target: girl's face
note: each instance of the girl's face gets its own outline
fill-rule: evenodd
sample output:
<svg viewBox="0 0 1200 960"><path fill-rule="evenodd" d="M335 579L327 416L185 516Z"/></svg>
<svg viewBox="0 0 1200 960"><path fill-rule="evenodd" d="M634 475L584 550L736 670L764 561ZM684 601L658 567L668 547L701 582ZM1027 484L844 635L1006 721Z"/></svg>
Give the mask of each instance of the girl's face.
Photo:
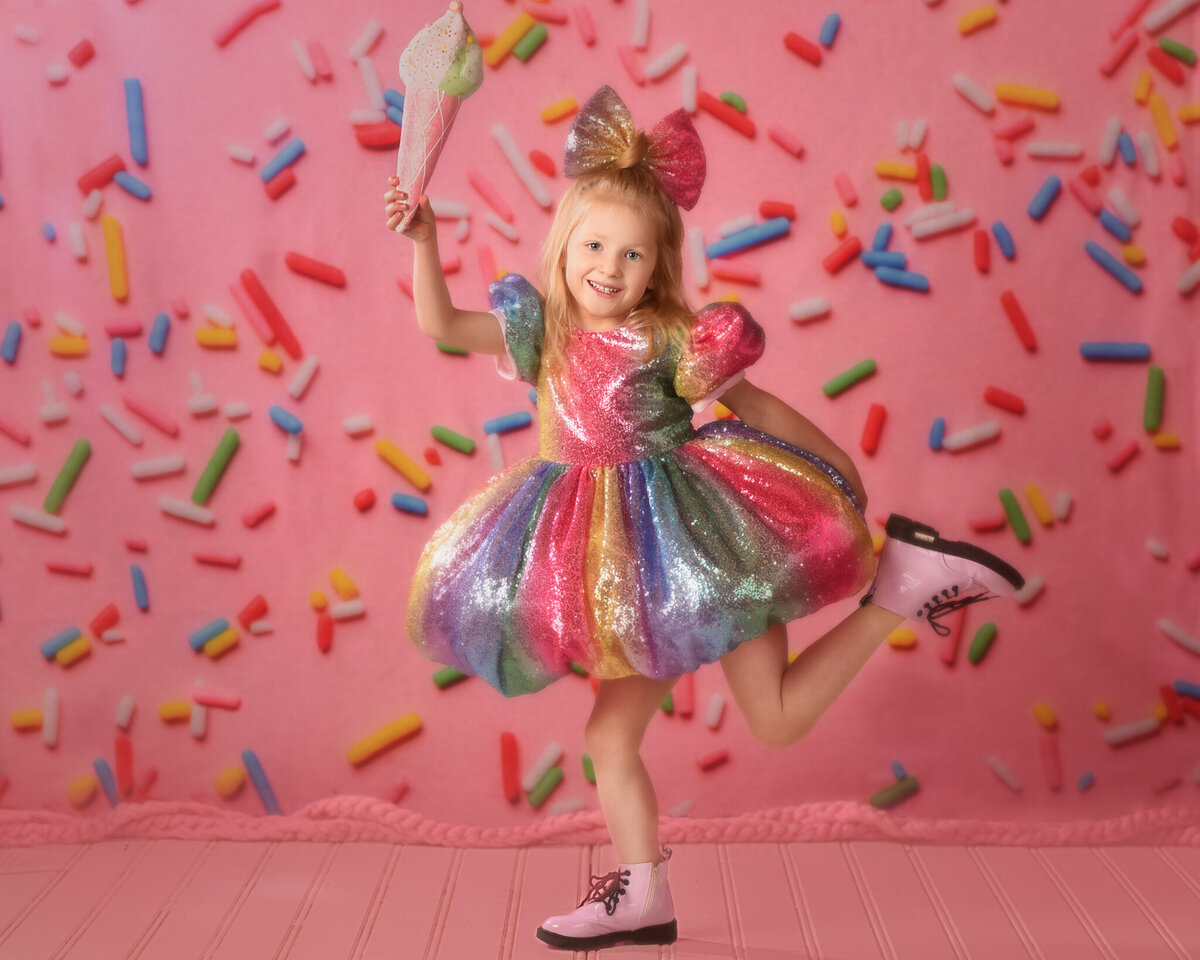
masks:
<svg viewBox="0 0 1200 960"><path fill-rule="evenodd" d="M624 204L605 200L595 200L568 239L564 277L576 308L576 319L584 325L608 328L623 321L628 313L642 298L653 276L657 260L657 236L652 220Z"/></svg>

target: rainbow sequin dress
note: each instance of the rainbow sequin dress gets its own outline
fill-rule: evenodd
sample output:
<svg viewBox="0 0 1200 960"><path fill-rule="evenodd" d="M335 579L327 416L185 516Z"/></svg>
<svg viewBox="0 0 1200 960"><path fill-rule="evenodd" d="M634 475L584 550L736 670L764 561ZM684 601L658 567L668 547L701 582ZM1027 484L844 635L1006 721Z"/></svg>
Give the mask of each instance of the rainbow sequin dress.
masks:
<svg viewBox="0 0 1200 960"><path fill-rule="evenodd" d="M797 619L866 588L876 568L872 540L857 499L847 481L825 461L738 421L714 421L694 429L691 418L739 381L764 350L764 332L741 305L725 301L699 310L688 347L672 346L647 364L645 334L625 329L573 332L564 364L540 364L544 321L538 293L523 277L510 273L489 288L494 314L502 325L507 354L495 357L499 374L537 386L540 451L493 476L437 528L421 553L413 577L406 619L406 634L425 658L480 677L507 697L536 692L566 674L572 660L601 680L637 674L658 679L672 678L714 661L775 623Z"/></svg>

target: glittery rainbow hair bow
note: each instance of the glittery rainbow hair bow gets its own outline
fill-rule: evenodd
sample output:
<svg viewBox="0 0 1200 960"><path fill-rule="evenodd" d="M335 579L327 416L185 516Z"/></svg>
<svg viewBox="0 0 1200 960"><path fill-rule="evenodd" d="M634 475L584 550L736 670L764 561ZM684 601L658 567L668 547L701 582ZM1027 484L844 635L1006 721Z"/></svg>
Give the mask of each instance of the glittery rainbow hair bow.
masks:
<svg viewBox="0 0 1200 960"><path fill-rule="evenodd" d="M569 177L605 170L632 144L635 134L633 119L627 106L610 86L604 85L591 96L581 109L567 134L563 170L564 176ZM702 144L687 112L681 108L661 119L647 135L649 146L642 164L650 170L664 193L686 211L692 209L698 200L706 173L706 161Z"/></svg>

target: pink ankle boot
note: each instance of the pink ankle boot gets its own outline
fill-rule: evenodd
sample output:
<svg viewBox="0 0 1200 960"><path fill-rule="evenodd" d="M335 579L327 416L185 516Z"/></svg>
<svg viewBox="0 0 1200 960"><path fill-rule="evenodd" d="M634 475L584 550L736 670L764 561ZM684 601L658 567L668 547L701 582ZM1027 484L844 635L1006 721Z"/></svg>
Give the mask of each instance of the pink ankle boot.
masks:
<svg viewBox="0 0 1200 960"><path fill-rule="evenodd" d="M592 888L576 910L568 914L549 917L537 928L536 938L552 946L576 950L598 949L624 942L644 944L668 944L677 940L677 926L668 882L667 863L672 854L671 849L663 845L659 864L645 862L619 865L617 870L602 876L592 876Z"/></svg>
<svg viewBox="0 0 1200 960"><path fill-rule="evenodd" d="M969 543L941 539L933 528L892 513L885 526L887 534L872 585L858 605L870 602L910 619L925 619L940 636L947 636L951 630L936 620L952 611L970 604L1013 594L1024 585L1024 578L1015 569L995 555ZM966 590L983 587L983 593L966 596Z"/></svg>

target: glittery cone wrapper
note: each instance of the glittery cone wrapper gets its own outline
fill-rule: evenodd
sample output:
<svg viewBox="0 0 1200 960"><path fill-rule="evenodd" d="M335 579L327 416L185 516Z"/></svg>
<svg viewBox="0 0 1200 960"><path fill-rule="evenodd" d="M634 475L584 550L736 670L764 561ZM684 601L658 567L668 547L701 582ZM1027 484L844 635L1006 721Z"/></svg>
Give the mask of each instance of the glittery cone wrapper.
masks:
<svg viewBox="0 0 1200 960"><path fill-rule="evenodd" d="M408 213L395 229L403 231L415 215L420 196L425 192L462 101L477 89L482 81L482 53L477 39L461 14L462 4L455 0L443 16L420 31L407 46L400 59L399 74L405 85L402 131L397 162L398 189L405 191L411 202Z"/></svg>

